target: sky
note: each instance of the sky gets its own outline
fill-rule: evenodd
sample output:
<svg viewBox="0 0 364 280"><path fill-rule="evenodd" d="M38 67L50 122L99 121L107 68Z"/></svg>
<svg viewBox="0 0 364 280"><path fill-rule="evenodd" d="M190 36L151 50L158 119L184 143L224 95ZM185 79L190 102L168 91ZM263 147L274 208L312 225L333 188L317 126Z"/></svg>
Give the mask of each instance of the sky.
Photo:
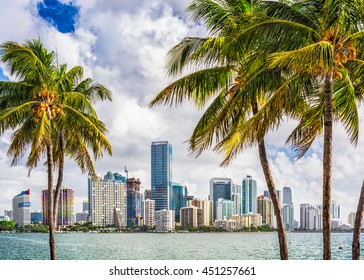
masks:
<svg viewBox="0 0 364 280"><path fill-rule="evenodd" d="M129 175L140 179L144 189L150 189L150 146L152 141L169 141L173 146L173 181L187 183L189 194L202 199L207 198L209 191L209 180L214 177L229 177L238 185L246 175L252 175L257 181L259 195L267 188L263 176L256 147L243 151L229 167L219 168L222 157L208 150L198 158L189 156L188 147L186 143L203 112L187 102L178 108L161 106L149 109L148 104L154 96L176 78L166 77L163 69L167 51L187 36L207 36L203 26L190 21L185 11L191 0L76 0L72 1L64 0L17 0L7 1L1 0L0 19L0 42L11 41L22 43L28 39L41 38L47 49L57 51L60 63L67 63L69 67L80 65L84 67L84 78L89 77L111 89L113 93L113 101L94 104L100 118L109 130L107 136L113 147L113 157L106 156L96 163L97 174L103 175L108 171L123 173L124 165L129 169ZM315 141L307 156L295 162L290 146L285 146L286 139L295 126L295 122L287 121L276 131L270 132L266 138L269 161L277 188L291 187L295 209L295 219L299 220L299 203L322 204L322 136ZM360 131L360 139L356 148L350 144L341 125L336 125L334 129L333 152L333 185L332 198L341 205L341 220L346 223L348 213L356 209L364 172L364 135ZM0 215L11 207L12 198L23 190L31 188L32 210L41 210L40 198L41 190L46 188L46 169L41 164L29 174L22 161L18 166L11 167L11 160L6 155L11 136L9 132L0 137ZM87 175L83 174L73 162L66 161L64 184L75 190L75 212L82 211L82 201L87 199ZM0 64L0 79L12 79L5 65ZM360 125L364 126L364 111L360 106Z"/></svg>

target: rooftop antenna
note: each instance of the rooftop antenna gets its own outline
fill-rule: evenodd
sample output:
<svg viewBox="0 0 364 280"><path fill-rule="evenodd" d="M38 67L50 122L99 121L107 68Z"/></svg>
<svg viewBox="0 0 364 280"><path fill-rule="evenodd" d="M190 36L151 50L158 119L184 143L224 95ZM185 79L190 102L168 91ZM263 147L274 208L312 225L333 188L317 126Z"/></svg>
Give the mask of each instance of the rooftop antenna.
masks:
<svg viewBox="0 0 364 280"><path fill-rule="evenodd" d="M124 172L126 173L126 177L128 180L128 171L126 166L124 168Z"/></svg>

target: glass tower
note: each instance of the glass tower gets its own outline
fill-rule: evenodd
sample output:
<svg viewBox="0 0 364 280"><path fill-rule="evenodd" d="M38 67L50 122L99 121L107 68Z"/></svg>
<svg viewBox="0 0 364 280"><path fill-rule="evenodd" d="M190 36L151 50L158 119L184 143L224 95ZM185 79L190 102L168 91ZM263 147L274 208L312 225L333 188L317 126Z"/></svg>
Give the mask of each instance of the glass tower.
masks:
<svg viewBox="0 0 364 280"><path fill-rule="evenodd" d="M180 220L180 209L187 206L187 187L179 184L177 183L172 183L171 186L171 195L170 199L171 205L170 209L175 211L175 216L176 220Z"/></svg>
<svg viewBox="0 0 364 280"><path fill-rule="evenodd" d="M225 199L227 200L231 200L232 180L229 178L212 178L210 181L210 198L213 202L213 207L214 211L213 212L213 216L214 220L215 220L217 216L216 212L217 202L219 198Z"/></svg>
<svg viewBox="0 0 364 280"><path fill-rule="evenodd" d="M242 183L242 214L253 213L257 213L257 187L256 180L253 179L252 176L247 175L243 180Z"/></svg>
<svg viewBox="0 0 364 280"><path fill-rule="evenodd" d="M170 204L170 189L172 178L172 145L167 142L169 141L162 141L158 142L152 142L151 147L151 197L155 202L155 210L157 211L165 209L169 210L171 205Z"/></svg>

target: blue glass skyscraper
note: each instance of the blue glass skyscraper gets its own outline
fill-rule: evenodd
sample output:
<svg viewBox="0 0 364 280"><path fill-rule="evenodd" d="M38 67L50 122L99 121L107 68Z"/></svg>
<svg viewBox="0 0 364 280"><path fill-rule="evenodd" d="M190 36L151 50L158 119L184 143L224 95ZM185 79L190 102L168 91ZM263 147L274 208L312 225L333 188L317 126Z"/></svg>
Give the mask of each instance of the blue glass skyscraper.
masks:
<svg viewBox="0 0 364 280"><path fill-rule="evenodd" d="M171 206L170 204L170 209L175 211L175 218L176 220L180 220L180 209L187 206L187 187L179 184L177 183L172 183L171 185L170 200Z"/></svg>
<svg viewBox="0 0 364 280"><path fill-rule="evenodd" d="M167 142L169 141L162 141L158 142L152 142L151 147L151 196L155 203L155 211L166 209L169 210L170 208L170 189L172 178L172 145Z"/></svg>
<svg viewBox="0 0 364 280"><path fill-rule="evenodd" d="M257 186L256 181L252 177L248 175L243 179L242 184L242 214L253 213L257 213Z"/></svg>
<svg viewBox="0 0 364 280"><path fill-rule="evenodd" d="M210 198L213 202L213 215L214 221L217 217L216 212L217 202L219 198L225 199L227 200L231 200L231 196L232 182L231 178L212 178L210 181Z"/></svg>

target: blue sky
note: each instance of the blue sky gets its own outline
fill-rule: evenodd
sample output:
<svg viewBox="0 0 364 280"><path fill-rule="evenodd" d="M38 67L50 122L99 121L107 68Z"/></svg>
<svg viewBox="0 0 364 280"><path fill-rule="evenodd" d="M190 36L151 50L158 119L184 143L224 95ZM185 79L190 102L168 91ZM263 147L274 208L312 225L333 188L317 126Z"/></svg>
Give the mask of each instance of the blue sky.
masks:
<svg viewBox="0 0 364 280"><path fill-rule="evenodd" d="M177 77L169 78L165 76L164 65L167 51L187 36L206 36L203 26L190 22L185 11L191 0L77 0L71 1L41 0L13 0L2 2L0 13L0 26L7 26L0 31L0 42L13 41L21 43L25 40L40 37L47 48L58 53L60 63L67 63L69 68L80 64L84 69L84 78L90 77L110 88L113 93L113 102L102 102L95 105L100 119L104 121L109 131L107 136L113 147L113 157L106 156L96 164L97 171L101 176L109 170L122 173L126 164L130 175L140 178L144 189L150 189L150 145L152 141L168 140L173 146L173 181L187 183L190 193L201 199L207 198L209 190L209 180L214 177L231 177L238 185L247 174L251 175L258 181L258 193L262 193L266 186L259 160L257 148L246 150L228 167L220 168L221 157L210 151L204 153L197 159L189 156L188 147L186 143L202 113L186 101L180 108L158 107L149 110L148 104L153 97ZM296 219L299 218L299 203L320 204L322 199L322 138L315 142L308 155L299 161L295 161L290 147L285 146L286 139L295 127L294 123L285 121L282 127L268 135L265 140L267 146L271 168L278 189L288 186L292 187L293 199L296 206ZM334 131L333 198L341 204L344 216L341 220L346 221L346 213L355 210L364 170L364 135L361 131L360 141L356 148L350 146L342 126L335 126ZM23 162L15 167L10 167L11 161L6 155L11 136L11 131L0 137L0 216L4 209L10 209L13 196L28 188L32 189L34 210L40 210L40 192L46 185L46 171L41 163L29 176ZM65 172L65 185L75 189L76 199L76 211L80 211L83 200L87 199L87 175L81 173L73 162L67 160ZM8 70L0 64L0 79L8 75ZM364 115L362 107L360 113L362 128Z"/></svg>

